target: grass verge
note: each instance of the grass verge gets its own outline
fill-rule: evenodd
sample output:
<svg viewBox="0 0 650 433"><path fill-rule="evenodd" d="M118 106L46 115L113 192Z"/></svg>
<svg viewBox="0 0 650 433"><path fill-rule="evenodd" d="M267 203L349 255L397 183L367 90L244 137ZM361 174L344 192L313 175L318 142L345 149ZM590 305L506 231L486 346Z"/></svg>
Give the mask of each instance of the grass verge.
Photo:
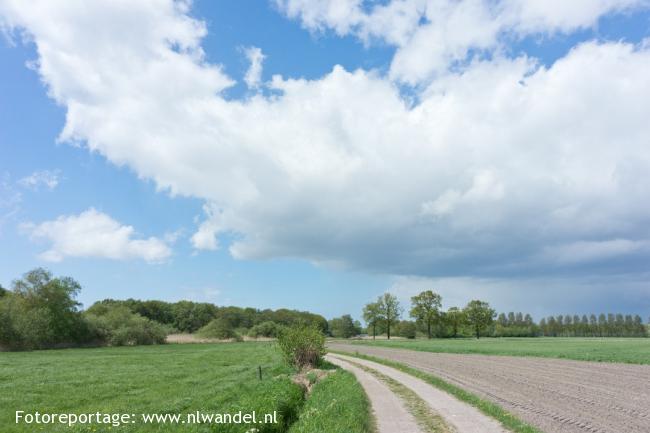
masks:
<svg viewBox="0 0 650 433"><path fill-rule="evenodd" d="M340 369L338 369L313 387L312 391L301 410L298 420L288 429L288 433L370 433L375 431L374 422L370 414L370 404L364 391L353 375Z"/></svg>
<svg viewBox="0 0 650 433"><path fill-rule="evenodd" d="M444 420L441 416L433 411L427 403L414 392L397 381L375 370L354 362L349 362L357 367L371 374L388 385L390 390L394 393L404 402L407 409L414 417L416 421L424 431L434 433L450 433L454 431Z"/></svg>
<svg viewBox="0 0 650 433"><path fill-rule="evenodd" d="M379 363L396 369L416 377L452 395L460 400L473 406L485 414L497 420L507 429L515 433L542 433L540 430L526 423L493 402L488 401L443 380L436 376L421 371L401 363L396 362L362 354L330 350L331 353L338 353L344 355L351 356Z"/></svg>

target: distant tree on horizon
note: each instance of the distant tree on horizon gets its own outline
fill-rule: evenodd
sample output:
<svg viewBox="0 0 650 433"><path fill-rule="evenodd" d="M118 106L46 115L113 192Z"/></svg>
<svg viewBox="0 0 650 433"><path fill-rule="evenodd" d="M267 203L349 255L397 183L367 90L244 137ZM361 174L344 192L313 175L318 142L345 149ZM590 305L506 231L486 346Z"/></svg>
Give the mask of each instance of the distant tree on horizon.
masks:
<svg viewBox="0 0 650 433"><path fill-rule="evenodd" d="M480 339L481 333L491 325L497 313L491 308L487 302L476 300L472 300L467 305L464 310L468 322L471 326L477 339Z"/></svg>
<svg viewBox="0 0 650 433"><path fill-rule="evenodd" d="M410 316L420 322L426 324L428 338L431 339L431 325L440 318L441 298L439 294L435 293L430 290L426 290L411 298L412 303L412 307L410 311Z"/></svg>
<svg viewBox="0 0 650 433"><path fill-rule="evenodd" d="M457 307L451 307L445 314L445 318L447 322L452 328L452 337L456 338L458 336L458 332L461 326L465 324L467 319L465 313Z"/></svg>
<svg viewBox="0 0 650 433"><path fill-rule="evenodd" d="M402 313L402 309L397 298L393 295L387 292L378 298L377 302L379 309L381 321L386 325L387 337L389 340L391 335L390 333L392 324L399 319Z"/></svg>
<svg viewBox="0 0 650 433"><path fill-rule="evenodd" d="M349 338L357 335L361 333L360 325L358 321L354 321L352 317L348 313L338 318L331 319L328 324L328 328L331 335L336 338Z"/></svg>
<svg viewBox="0 0 650 433"><path fill-rule="evenodd" d="M377 326L381 319L381 314L378 303L374 302L365 305L363 309L363 318L366 323L368 327L372 327L373 340L375 339L376 335Z"/></svg>

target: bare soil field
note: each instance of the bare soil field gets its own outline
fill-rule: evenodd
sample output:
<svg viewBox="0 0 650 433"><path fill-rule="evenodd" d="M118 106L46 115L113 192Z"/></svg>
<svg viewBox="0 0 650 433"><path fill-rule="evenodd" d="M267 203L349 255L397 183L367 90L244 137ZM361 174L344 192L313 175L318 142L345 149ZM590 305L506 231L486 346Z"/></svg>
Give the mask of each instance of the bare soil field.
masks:
<svg viewBox="0 0 650 433"><path fill-rule="evenodd" d="M406 350L334 343L329 345L330 349L374 356L399 362L432 374L498 404L532 425L547 433L650 433L650 366L564 360L541 358L434 353L418 352Z"/></svg>

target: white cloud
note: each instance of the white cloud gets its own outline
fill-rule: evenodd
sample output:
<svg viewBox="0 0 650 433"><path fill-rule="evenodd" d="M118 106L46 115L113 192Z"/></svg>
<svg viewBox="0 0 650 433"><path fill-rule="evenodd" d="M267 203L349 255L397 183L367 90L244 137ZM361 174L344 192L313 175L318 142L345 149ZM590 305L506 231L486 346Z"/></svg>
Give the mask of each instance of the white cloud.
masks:
<svg viewBox="0 0 650 433"><path fill-rule="evenodd" d="M274 96L257 95L245 100L227 100L219 93L233 82L219 67L205 63L200 46L205 25L189 17L183 4L159 0L148 3L110 1L87 4L44 2L27 7L24 2L4 2L0 8L7 23L30 34L39 49L38 70L51 95L68 109L61 140L79 141L116 164L128 165L143 178L153 179L161 189L206 201L206 217L191 240L195 249L215 249L224 233L236 234L229 251L237 258L297 257L316 262L398 274L507 276L520 272L544 272L549 264L542 253L554 245L621 239L645 242L650 221L650 208L644 204L650 192L650 150L648 146L650 99L650 46L614 42L581 44L548 69L525 57L508 58L496 51L489 60L472 59L461 71L445 71L418 92L418 105L405 103L392 77L365 70L347 71L338 66L318 80L273 78ZM582 3L598 5L597 13L566 21L549 18L544 26L565 30L593 23L593 17L622 3ZM420 28L407 30L417 14L404 3L403 28L389 37L405 49ZM470 11L457 18L492 28L478 2L462 2ZM648 251L631 250L627 272L636 272ZM327 19L336 24L347 4L339 2L326 12ZM447 36L440 42L454 52L467 43ZM564 262L553 270L571 272L576 264ZM357 24L340 21L340 32L347 32ZM459 6L436 2L455 14ZM600 266L588 272L605 272Z"/></svg>
<svg viewBox="0 0 650 433"><path fill-rule="evenodd" d="M462 193L454 189L449 189L433 201L424 202L422 205L422 214L437 217L453 213L459 205L492 201L497 201L504 197L504 186L495 176L490 170L485 170L474 175L471 187L466 191Z"/></svg>
<svg viewBox="0 0 650 433"><path fill-rule="evenodd" d="M249 47L244 50L244 52L250 64L249 68L244 76L244 80L249 88L255 88L259 87L261 81L263 62L266 56L263 54L261 49L257 47Z"/></svg>
<svg viewBox="0 0 650 433"><path fill-rule="evenodd" d="M218 247L218 241L217 236L222 227L219 222L220 212L217 206L204 205L203 210L206 215L206 219L200 224L198 229L192 236L190 240L194 248L198 250L216 250Z"/></svg>
<svg viewBox="0 0 650 433"><path fill-rule="evenodd" d="M171 251L165 242L155 237L144 239L136 239L134 227L122 225L106 214L91 208L78 215L60 216L56 220L44 222L39 224L25 224L21 227L29 233L32 239L44 239L51 242L50 249L40 254L40 258L47 261L58 262L67 257L85 257L104 258L120 260L142 259L150 263L156 263L164 261L171 256Z"/></svg>
<svg viewBox="0 0 650 433"><path fill-rule="evenodd" d="M20 179L18 182L21 186L31 189L36 190L42 186L50 190L54 189L59 184L60 172L59 170L52 171L48 170L42 170L40 171L36 171L31 174L30 175Z"/></svg>
<svg viewBox="0 0 650 433"><path fill-rule="evenodd" d="M368 43L373 39L379 39L397 48L390 70L390 78L413 85L425 82L442 73L455 62L464 61L472 49L493 51L504 46L506 40L534 34L548 34L565 33L596 25L601 16L615 12L622 12L650 6L650 0L557 0L535 1L507 0L392 0L385 3L376 3L351 0L275 0L276 5L289 17L300 20L304 27L313 31L333 30L340 35L353 34Z"/></svg>
<svg viewBox="0 0 650 433"><path fill-rule="evenodd" d="M340 35L344 35L351 31L352 28L358 25L363 16L361 9L362 0L327 0L323 1L313 0L274 0L275 5L291 18L299 18L304 27L310 30L314 30L321 31L327 28L332 28Z"/></svg>

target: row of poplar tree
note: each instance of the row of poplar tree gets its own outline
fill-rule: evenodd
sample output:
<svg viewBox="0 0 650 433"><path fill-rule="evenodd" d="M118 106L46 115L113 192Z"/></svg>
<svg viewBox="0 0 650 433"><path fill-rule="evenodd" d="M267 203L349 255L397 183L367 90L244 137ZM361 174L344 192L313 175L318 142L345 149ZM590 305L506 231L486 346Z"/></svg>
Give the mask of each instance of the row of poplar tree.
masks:
<svg viewBox="0 0 650 433"><path fill-rule="evenodd" d="M439 294L426 290L411 298L410 320L401 320L404 310L395 296L386 292L374 302L367 304L363 310L363 317L367 325L367 334L374 336L385 333L389 339L391 334L414 339L417 331L424 333L430 338L435 337L480 336L507 337L535 337L539 336L560 337L648 337L648 327L639 315L608 314L592 315L560 315L543 318L537 324L529 313L514 312L497 314L486 301L472 300L463 308L452 307L445 311L441 309L442 299Z"/></svg>
<svg viewBox="0 0 650 433"><path fill-rule="evenodd" d="M560 315L541 319L539 326L540 333L545 336L590 337L642 337L647 336L647 328L639 315L607 314L601 314L597 316L594 313L588 316L586 315Z"/></svg>

